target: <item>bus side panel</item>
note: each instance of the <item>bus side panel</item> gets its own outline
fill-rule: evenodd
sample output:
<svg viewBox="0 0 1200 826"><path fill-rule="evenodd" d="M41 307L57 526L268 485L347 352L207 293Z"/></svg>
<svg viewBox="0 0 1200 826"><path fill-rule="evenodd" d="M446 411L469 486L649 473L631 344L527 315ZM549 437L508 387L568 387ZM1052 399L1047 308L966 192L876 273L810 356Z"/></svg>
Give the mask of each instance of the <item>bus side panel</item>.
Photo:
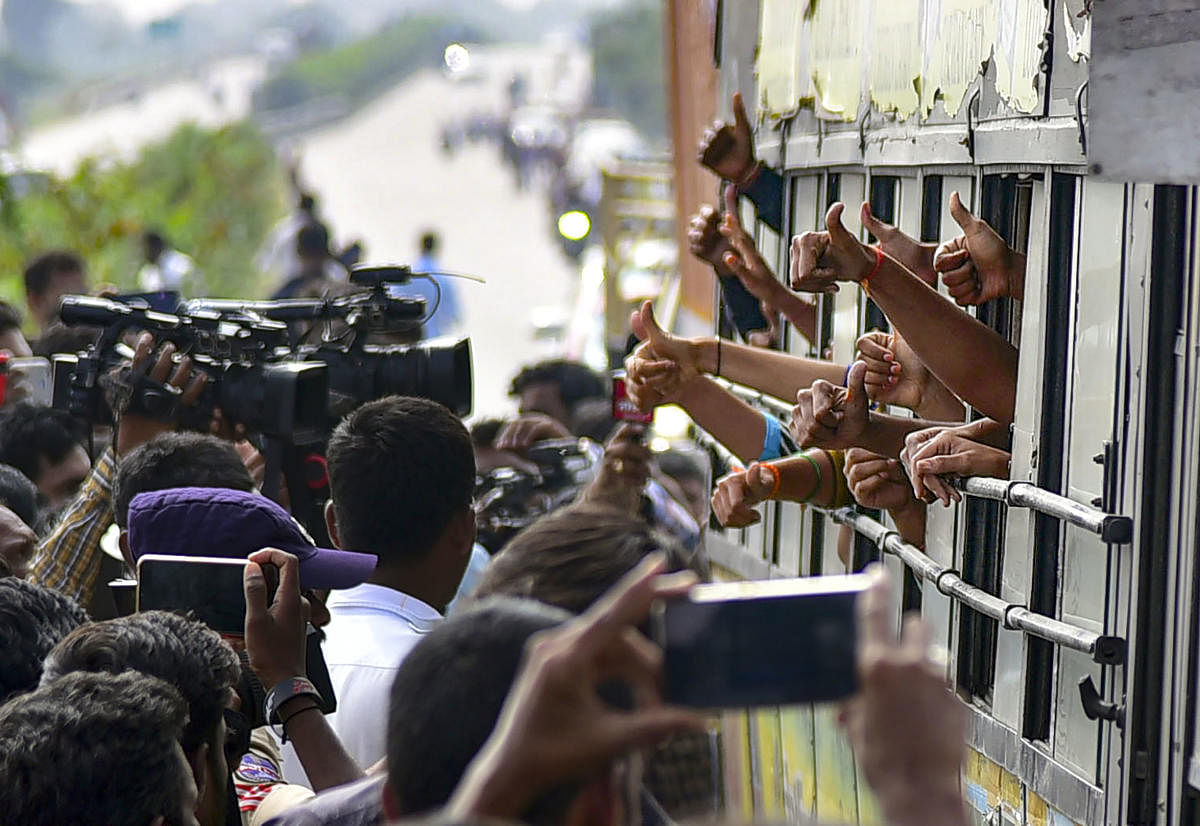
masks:
<svg viewBox="0 0 1200 826"><path fill-rule="evenodd" d="M780 725L786 819L792 822L814 816L817 792L815 770L814 733L814 716L812 706L780 709Z"/></svg>

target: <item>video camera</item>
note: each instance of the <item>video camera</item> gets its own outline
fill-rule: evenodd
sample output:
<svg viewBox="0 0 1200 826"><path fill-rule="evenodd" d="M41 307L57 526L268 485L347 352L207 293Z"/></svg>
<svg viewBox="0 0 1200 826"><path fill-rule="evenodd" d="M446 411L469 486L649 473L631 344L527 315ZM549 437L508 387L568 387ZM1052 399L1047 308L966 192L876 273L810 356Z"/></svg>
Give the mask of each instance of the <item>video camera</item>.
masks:
<svg viewBox="0 0 1200 826"><path fill-rule="evenodd" d="M397 294L397 289L414 277L408 266L387 265L355 268L350 275L351 284L365 289L351 294L325 299L289 299L270 301L247 301L216 299L200 299L186 302L184 312L214 314L223 319L249 318L286 325L290 331L289 343L296 359L323 363L328 367L331 417L335 420L361 404L388 395L418 396L439 402L460 416L469 415L472 405L472 365L469 338L452 341L425 341L408 344L372 344L369 339L399 336L419 338L421 323L429 317L423 300ZM319 344L303 343L312 334L312 325L325 325ZM341 322L347 329L335 337L331 325Z"/></svg>
<svg viewBox="0 0 1200 826"><path fill-rule="evenodd" d="M54 405L95 424L113 421L104 389L107 384L145 414L158 418L179 417L184 425L205 430L217 406L230 421L244 426L250 431L302 443L320 439L326 430L327 370L323 363L291 359L287 350L287 326L248 317L233 319L209 313L167 314L102 298L65 296L59 312L66 325L87 325L103 328L98 340L82 355L54 355ZM199 402L185 408L177 403L182 392L146 381L126 368L121 370L126 354L120 340L132 329L150 331L158 342L170 341L209 377Z"/></svg>

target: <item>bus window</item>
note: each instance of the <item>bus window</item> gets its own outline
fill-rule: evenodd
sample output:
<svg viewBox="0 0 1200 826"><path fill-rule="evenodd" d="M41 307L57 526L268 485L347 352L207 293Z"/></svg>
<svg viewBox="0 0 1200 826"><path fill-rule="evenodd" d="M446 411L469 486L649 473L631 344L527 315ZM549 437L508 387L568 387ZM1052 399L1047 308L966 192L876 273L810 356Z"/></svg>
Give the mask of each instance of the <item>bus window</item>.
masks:
<svg viewBox="0 0 1200 826"><path fill-rule="evenodd" d="M1066 395L1068 384L1068 347L1069 325L1064 322L1072 313L1077 177L1055 172L1051 177L1045 308L1041 322L1044 326L1041 393L1042 403L1038 448L1037 486L1055 493L1062 493ZM1022 730L1025 738L1042 741L1049 739L1053 689L1054 645L1031 636L1027 641L1025 697ZM1057 614L1058 570L1062 534L1060 521L1036 512L1033 517L1032 571L1029 604L1032 609L1049 617Z"/></svg>
<svg viewBox="0 0 1200 826"><path fill-rule="evenodd" d="M961 570L965 580L995 595L1000 594L1000 575L1003 563L1004 526L1007 508L1003 503L971 498L963 510L965 517L964 541ZM959 615L958 661L957 680L959 687L981 701L990 704L995 680L996 651L998 623L994 620L964 606ZM1013 247L1024 252L1028 245L1033 180L1031 176L1010 174L984 176L982 184L979 214ZM1005 337L1013 336L1019 326L1013 322L1013 302L1006 296L981 305L977 311L979 318Z"/></svg>

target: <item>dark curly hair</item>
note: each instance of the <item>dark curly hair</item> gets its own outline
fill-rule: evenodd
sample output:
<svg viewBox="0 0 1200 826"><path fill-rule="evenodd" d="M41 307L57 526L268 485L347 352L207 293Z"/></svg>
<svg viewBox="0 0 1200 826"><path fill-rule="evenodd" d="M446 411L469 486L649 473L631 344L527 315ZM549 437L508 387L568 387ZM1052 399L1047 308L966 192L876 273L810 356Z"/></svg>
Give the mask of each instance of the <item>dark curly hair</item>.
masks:
<svg viewBox="0 0 1200 826"><path fill-rule="evenodd" d="M179 759L178 739L187 718L187 708L178 692L164 681L134 671L120 674L72 674L0 706L0 809L7 824L72 824L76 826L144 826L160 816L173 823L182 815L185 790L191 781L186 763Z"/></svg>
<svg viewBox="0 0 1200 826"><path fill-rule="evenodd" d="M132 670L160 678L176 688L187 702L189 719L181 739L184 750L190 754L203 743L211 743L228 700L228 692L240 679L240 662L235 652L213 631L199 621L165 611L148 611L85 626L69 634L46 658L43 675L44 684L76 671L117 673Z"/></svg>
<svg viewBox="0 0 1200 826"><path fill-rule="evenodd" d="M36 689L42 674L43 661L48 653L73 630L89 622L88 614L72 599L52 589L9 576L0 579L0 705L15 695Z"/></svg>

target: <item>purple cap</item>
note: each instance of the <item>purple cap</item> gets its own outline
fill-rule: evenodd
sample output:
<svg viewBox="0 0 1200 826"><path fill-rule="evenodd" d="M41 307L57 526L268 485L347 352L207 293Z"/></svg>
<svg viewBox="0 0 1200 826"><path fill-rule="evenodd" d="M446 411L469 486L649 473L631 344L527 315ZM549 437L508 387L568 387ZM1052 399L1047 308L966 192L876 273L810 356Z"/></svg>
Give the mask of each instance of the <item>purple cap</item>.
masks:
<svg viewBox="0 0 1200 826"><path fill-rule="evenodd" d="M377 557L373 554L318 548L302 526L277 503L257 493L221 488L186 487L139 493L130 502L128 521L128 538L131 555L135 561L145 554L244 558L263 548L276 548L299 558L301 588L336 589L353 587L366 581L376 567Z"/></svg>

